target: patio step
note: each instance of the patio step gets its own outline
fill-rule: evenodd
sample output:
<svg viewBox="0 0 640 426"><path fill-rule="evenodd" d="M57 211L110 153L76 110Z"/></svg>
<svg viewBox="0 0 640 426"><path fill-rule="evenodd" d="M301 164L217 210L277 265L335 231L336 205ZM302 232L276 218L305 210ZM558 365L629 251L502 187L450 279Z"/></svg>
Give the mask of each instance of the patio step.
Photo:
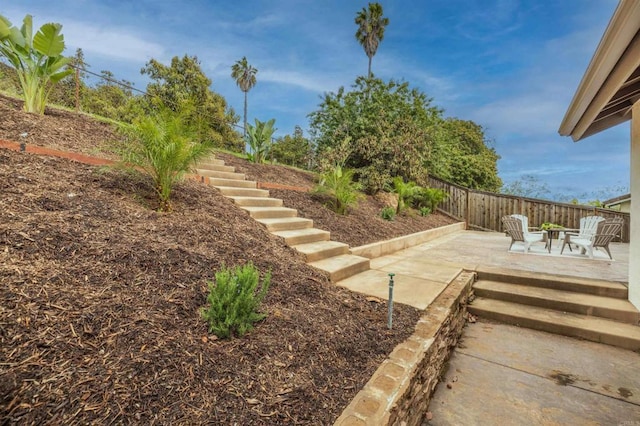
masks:
<svg viewBox="0 0 640 426"><path fill-rule="evenodd" d="M274 198L266 197L250 197L234 196L230 197L236 205L246 207L281 207L283 204L283 200Z"/></svg>
<svg viewBox="0 0 640 426"><path fill-rule="evenodd" d="M304 255L307 262L312 262L349 253L349 247L347 244L335 241L318 241L309 243L294 245L293 248Z"/></svg>
<svg viewBox="0 0 640 426"><path fill-rule="evenodd" d="M265 225L270 232L279 231L302 229L307 228L312 228L313 224L312 220L303 218L295 217L289 218L261 218L255 219L259 222Z"/></svg>
<svg viewBox="0 0 640 426"><path fill-rule="evenodd" d="M300 229L279 231L273 232L273 234L283 238L288 246L293 246L320 241L325 241L330 240L330 232L315 228L308 228L304 229Z"/></svg>
<svg viewBox="0 0 640 426"><path fill-rule="evenodd" d="M636 351L640 350L640 327L638 326L602 318L525 305L499 300L477 297L468 307L469 312L482 317L524 327L607 344Z"/></svg>
<svg viewBox="0 0 640 426"><path fill-rule="evenodd" d="M329 273L330 280L335 283L358 273L366 271L370 269L370 260L364 257L347 254L343 254L325 259L312 262L309 263L309 265Z"/></svg>
<svg viewBox="0 0 640 426"><path fill-rule="evenodd" d="M492 281L507 282L511 284L517 284L565 291L596 295L628 300L628 290L626 286L621 283L602 280L565 276L547 274L538 272L533 272L500 268L480 267L476 269L478 280L487 280Z"/></svg>
<svg viewBox="0 0 640 426"><path fill-rule="evenodd" d="M204 167L198 166L199 171L200 170L206 170L216 172L225 172L234 173L235 171L235 167L225 165L223 161L223 164L209 163Z"/></svg>
<svg viewBox="0 0 640 426"><path fill-rule="evenodd" d="M532 286L487 280L480 280L474 284L474 293L479 297L499 300L561 311L605 318L636 325L640 323L640 313L629 301L621 299Z"/></svg>
<svg viewBox="0 0 640 426"><path fill-rule="evenodd" d="M253 219L272 218L285 218L296 217L298 213L296 209L294 209L283 207L265 207L245 206L241 206L242 209L247 211Z"/></svg>

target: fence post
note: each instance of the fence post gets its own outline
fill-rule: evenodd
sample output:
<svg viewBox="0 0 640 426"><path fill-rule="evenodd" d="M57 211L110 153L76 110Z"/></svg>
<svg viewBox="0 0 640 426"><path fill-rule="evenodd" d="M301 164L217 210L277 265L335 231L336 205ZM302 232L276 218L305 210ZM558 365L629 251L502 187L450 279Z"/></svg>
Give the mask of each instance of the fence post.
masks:
<svg viewBox="0 0 640 426"><path fill-rule="evenodd" d="M466 222L467 224L465 228L470 229L471 224L470 221L471 217L470 198L470 191L469 189L465 189L466 200L466 206L465 210Z"/></svg>

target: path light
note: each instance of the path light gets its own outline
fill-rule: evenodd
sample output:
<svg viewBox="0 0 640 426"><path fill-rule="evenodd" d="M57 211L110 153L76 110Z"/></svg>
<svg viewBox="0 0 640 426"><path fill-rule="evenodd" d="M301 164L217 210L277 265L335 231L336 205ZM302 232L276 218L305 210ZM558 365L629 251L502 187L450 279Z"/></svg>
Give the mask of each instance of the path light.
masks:
<svg viewBox="0 0 640 426"><path fill-rule="evenodd" d="M393 279L395 275L394 273L389 273L389 290L388 311L388 328L391 329L392 327L393 303L393 295L394 279Z"/></svg>

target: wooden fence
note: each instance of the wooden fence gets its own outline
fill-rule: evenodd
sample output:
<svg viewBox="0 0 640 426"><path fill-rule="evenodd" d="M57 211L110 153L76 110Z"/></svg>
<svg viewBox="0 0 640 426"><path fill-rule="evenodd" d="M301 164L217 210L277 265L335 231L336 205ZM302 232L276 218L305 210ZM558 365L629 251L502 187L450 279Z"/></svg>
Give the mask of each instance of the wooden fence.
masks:
<svg viewBox="0 0 640 426"><path fill-rule="evenodd" d="M439 209L467 223L469 229L493 231L503 231L501 220L502 216L513 214L520 214L528 216L530 226L538 226L545 222L549 222L561 225L567 228L578 229L580 225L580 219L585 216L598 215L606 218L621 217L624 222L619 241L628 243L630 239L630 214L613 210L588 206L560 203L544 200L479 191L466 188L430 176L429 181L430 187L442 189L450 196L438 206Z"/></svg>

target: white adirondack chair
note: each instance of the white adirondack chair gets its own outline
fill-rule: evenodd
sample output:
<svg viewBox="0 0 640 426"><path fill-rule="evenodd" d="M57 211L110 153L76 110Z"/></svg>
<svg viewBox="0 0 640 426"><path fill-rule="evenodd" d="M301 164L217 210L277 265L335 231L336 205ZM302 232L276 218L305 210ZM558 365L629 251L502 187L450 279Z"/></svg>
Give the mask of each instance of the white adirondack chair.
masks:
<svg viewBox="0 0 640 426"><path fill-rule="evenodd" d="M585 251L589 258L593 259L593 251L599 247L604 248L611 259L612 257L609 247L609 243L620 233L623 223L621 219L617 218L613 218L605 221L598 221L597 224L595 233L587 237L573 236L569 236L565 240L561 251L561 255L565 245L575 244L581 248L584 255Z"/></svg>
<svg viewBox="0 0 640 426"><path fill-rule="evenodd" d="M521 219L513 216L504 216L502 220L505 232L511 237L511 243L509 249L510 250L515 242L520 242L524 243L524 254L528 253L531 244L535 242L544 242L546 239L546 232L523 232L524 226Z"/></svg>
<svg viewBox="0 0 640 426"><path fill-rule="evenodd" d="M580 219L580 228L578 233L572 232L568 232L564 233L572 240L579 239L589 239L596 234L599 223L605 220L605 218L601 216L591 215L593 216L587 216ZM561 235L560 240L565 239L565 237ZM569 245L569 249L572 250L570 243Z"/></svg>
<svg viewBox="0 0 640 426"><path fill-rule="evenodd" d="M529 228L528 217L524 215L517 214L513 214L509 216L511 217L520 220L520 221L522 225L522 230L524 234L534 234L530 237L534 239L533 235L537 236L546 234L546 232L544 231L530 231Z"/></svg>

